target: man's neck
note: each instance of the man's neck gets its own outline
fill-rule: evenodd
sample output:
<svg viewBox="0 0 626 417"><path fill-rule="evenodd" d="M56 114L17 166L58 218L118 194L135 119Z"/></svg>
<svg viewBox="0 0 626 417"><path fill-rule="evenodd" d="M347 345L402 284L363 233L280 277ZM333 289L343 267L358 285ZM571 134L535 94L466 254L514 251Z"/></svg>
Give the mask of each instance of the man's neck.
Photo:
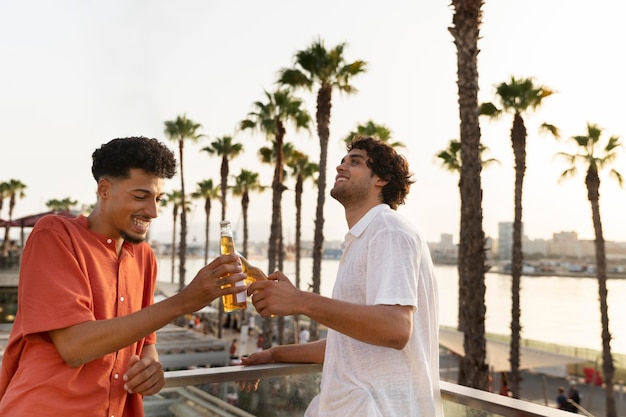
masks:
<svg viewBox="0 0 626 417"><path fill-rule="evenodd" d="M367 204L362 204L357 207L349 208L345 208L345 215L349 230L366 214L374 207L381 204L379 201Z"/></svg>

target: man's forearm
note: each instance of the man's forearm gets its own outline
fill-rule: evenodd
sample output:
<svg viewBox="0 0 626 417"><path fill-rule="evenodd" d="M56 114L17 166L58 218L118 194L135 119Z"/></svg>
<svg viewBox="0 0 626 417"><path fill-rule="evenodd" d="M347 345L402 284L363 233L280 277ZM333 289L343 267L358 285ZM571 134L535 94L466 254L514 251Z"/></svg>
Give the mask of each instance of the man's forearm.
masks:
<svg viewBox="0 0 626 417"><path fill-rule="evenodd" d="M272 358L274 362L283 363L315 363L322 364L324 361L324 356L326 343L325 339L303 344L279 345L271 348Z"/></svg>

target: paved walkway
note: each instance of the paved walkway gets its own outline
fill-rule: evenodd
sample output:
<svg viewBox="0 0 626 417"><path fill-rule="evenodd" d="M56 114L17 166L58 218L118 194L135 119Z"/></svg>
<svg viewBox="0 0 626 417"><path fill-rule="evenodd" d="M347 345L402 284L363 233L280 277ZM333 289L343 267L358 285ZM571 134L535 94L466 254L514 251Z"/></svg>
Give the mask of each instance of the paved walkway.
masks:
<svg viewBox="0 0 626 417"><path fill-rule="evenodd" d="M567 392L571 378L555 377L522 370L521 393L521 398L527 401L556 408L556 398L561 385ZM580 405L596 417L604 417L606 413L606 396L604 387L584 383L584 379L577 381L577 387L581 397ZM458 358L442 350L440 360L441 378L452 383L457 383ZM615 384L615 397L618 416L626 416L626 388ZM493 384L496 391L500 385L500 376L495 374Z"/></svg>
<svg viewBox="0 0 626 417"><path fill-rule="evenodd" d="M522 371L521 396L524 400L551 407L556 407L556 398L559 386L563 387L568 390L571 378L555 377L528 371ZM581 406L587 410L595 417L605 417L605 387L584 383L584 380L578 380L577 385L581 398ZM257 332L253 330L247 338L242 337L242 332L227 328L223 328L223 340L238 339L238 356L249 354L256 352ZM457 383L458 361L457 357L442 349L440 359L441 378L452 383ZM615 397L618 416L626 417L626 388L615 384ZM496 391L500 383L500 377L498 373L494 378L493 384Z"/></svg>

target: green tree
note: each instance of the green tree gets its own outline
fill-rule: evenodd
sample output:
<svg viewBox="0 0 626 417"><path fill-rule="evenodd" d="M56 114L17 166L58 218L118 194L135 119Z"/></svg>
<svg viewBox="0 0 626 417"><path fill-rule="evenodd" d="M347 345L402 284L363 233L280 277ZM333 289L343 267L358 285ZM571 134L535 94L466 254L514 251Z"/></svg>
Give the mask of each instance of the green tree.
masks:
<svg viewBox="0 0 626 417"><path fill-rule="evenodd" d="M311 162L306 154L292 148L286 155L286 164L291 169L292 175L296 180L294 191L295 191L295 206L296 210L295 217L295 241L294 245L295 261L295 286L300 289L301 282L300 273L301 257L301 247L302 199L304 183L307 179L312 179L315 184L315 175L319 169L318 164ZM295 329L300 329L300 318L298 314L295 318ZM310 283L309 288L313 285Z"/></svg>
<svg viewBox="0 0 626 417"><path fill-rule="evenodd" d="M543 100L553 94L552 90L546 86L536 85L532 78L519 78L511 77L510 81L499 84L496 89L496 97L502 109L497 108L493 103L485 103L480 106L480 113L492 118L499 117L501 113L513 113L513 124L511 130L511 140L515 163L514 208L513 237L511 265L512 287L511 328L511 337L510 356L511 368L509 381L511 392L515 398L520 398L520 344L521 332L520 287L523 263L522 238L522 223L523 201L522 196L523 184L526 168L526 145L527 133L524 121L523 114L537 109L543 104ZM556 128L545 123L541 127L558 135Z"/></svg>
<svg viewBox="0 0 626 417"><path fill-rule="evenodd" d="M279 83L296 88L305 88L309 91L313 91L314 86L318 86L316 102L316 123L320 146L317 207L316 212L313 251L313 292L319 293L320 289L321 267L324 239L323 229L324 225L324 210L326 187L328 144L330 132L330 123L332 99L332 93L335 88L343 93L349 94L356 93L356 89L351 83L354 77L366 70L366 61L357 60L347 64L344 55L345 43L340 44L331 49L326 49L323 41L320 39L315 41L306 49L296 52L294 67L280 69ZM317 323L311 322L311 340L317 340L319 336Z"/></svg>
<svg viewBox="0 0 626 417"><path fill-rule="evenodd" d="M171 283L175 283L175 262L177 250L176 241L176 231L179 211L182 205L182 194L180 190L175 190L171 192L166 194L165 198L162 199L161 204L163 207L170 205L172 206L172 213L173 219L172 234L171 257Z"/></svg>
<svg viewBox="0 0 626 417"><path fill-rule="evenodd" d="M302 208L302 199L304 183L307 179L311 179L315 184L315 175L319 170L318 164L311 162L306 154L294 149L289 152L286 161L287 166L291 168L292 176L296 179L295 188L295 205L296 211L295 216L295 277L296 287L300 288L301 238Z"/></svg>
<svg viewBox="0 0 626 417"><path fill-rule="evenodd" d="M204 265L208 264L209 244L210 215L212 206L211 201L219 197L219 189L213 185L213 179L207 179L197 183L198 189L192 194L192 198L204 199L205 225L205 236L204 259Z"/></svg>
<svg viewBox="0 0 626 417"><path fill-rule="evenodd" d="M406 147L405 144L399 141L392 141L392 131L387 126L378 124L372 120L368 120L365 124L359 124L355 131L351 131L343 140L346 145L350 144L352 140L355 136L364 136L375 137L395 148L402 147Z"/></svg>
<svg viewBox="0 0 626 417"><path fill-rule="evenodd" d="M221 194L221 203L222 207L221 216L221 220L226 220L226 211L229 169L229 161L240 155L243 151L243 146L241 143L235 142L231 136L224 136L212 142L209 146L202 148L202 150L212 155L216 155L221 157L221 163L220 172L221 182L220 186Z"/></svg>
<svg viewBox="0 0 626 417"><path fill-rule="evenodd" d="M1 217L3 206L4 208L4 203L5 199L9 196L8 191L9 184L6 182L0 182L0 215Z"/></svg>
<svg viewBox="0 0 626 417"><path fill-rule="evenodd" d="M268 270L283 269L282 198L282 194L286 188L284 184L284 155L283 146L286 133L286 125L290 123L294 126L296 131L300 129L309 129L311 118L308 112L304 109L302 100L293 97L288 89L280 89L272 93L265 91L266 102L257 101L253 104L254 110L248 114L248 118L242 121L240 125L242 129L258 129L274 144L275 162L272 184L272 211L270 236L268 248Z"/></svg>
<svg viewBox="0 0 626 417"><path fill-rule="evenodd" d="M243 242L241 252L245 258L248 256L248 238L249 234L248 217L248 211L250 199L248 194L252 191L263 191L264 187L260 183L258 178L260 174L242 168L239 175L235 176L235 184L232 190L233 195L237 196L241 196L241 200L243 223Z"/></svg>
<svg viewBox="0 0 626 417"><path fill-rule="evenodd" d="M460 173L462 161L461 158L461 142L453 139L449 141L447 149L439 150L436 156L440 161L442 167L451 172L456 172ZM499 165L500 161L494 158L483 159L482 157L483 153L489 151L487 146L480 144L481 166L486 167L497 163Z"/></svg>
<svg viewBox="0 0 626 417"><path fill-rule="evenodd" d="M606 417L617 417L613 380L614 374L614 365L610 347L611 335L609 328L608 306L607 299L608 292L607 287L606 255L600 209L600 178L599 173L604 169L609 169L609 176L617 180L620 186L624 185L622 174L613 168L609 168L615 161L622 146L619 136L610 136L605 142L602 138L603 129L597 125L587 123L587 134L570 137L577 146L577 152L573 153L560 152L556 155L563 158L571 165L561 174L561 179L576 176L578 172L578 165L582 163L586 168L585 184L587 191L587 197L590 203L595 237L596 267L596 275L598 279L602 334L603 369L606 395Z"/></svg>
<svg viewBox="0 0 626 417"><path fill-rule="evenodd" d="M47 207L51 210L56 211L68 211L77 204L77 200L72 200L68 197L61 200L57 199L53 199L49 200L45 203Z"/></svg>
<svg viewBox="0 0 626 417"><path fill-rule="evenodd" d="M448 171L460 174L462 162L461 155L461 142L453 139L448 142L448 147L439 151L436 155L440 162L442 167ZM484 145L480 144L481 164L483 168L501 162L493 158L483 159L482 157L483 153L488 151L488 148ZM461 309L459 309L458 318L459 328L463 328L463 317L461 314ZM464 301L459 290L458 299L458 306L462 305ZM459 180L458 186L460 191L461 185ZM462 284L459 279L459 288Z"/></svg>
<svg viewBox="0 0 626 417"><path fill-rule="evenodd" d="M226 218L227 193L228 187L229 165L229 161L233 159L243 152L243 146L241 143L235 142L231 136L223 136L213 141L209 146L202 148L202 151L204 151L211 155L215 154L221 158L220 174L221 180L220 188L221 192L220 198L221 202L221 220L225 220ZM218 323L222 323L224 315L221 296L220 298L218 312ZM218 324L218 338L222 338L222 326Z"/></svg>
<svg viewBox="0 0 626 417"><path fill-rule="evenodd" d="M485 234L483 229L480 144L481 135L478 117L478 71L477 64L479 31L482 18L482 0L452 0L453 12L453 26L449 28L457 50L457 79L460 125L461 157L462 161L460 175L461 212L458 260L459 282L459 297L463 302L459 307L459 330L464 333L464 347L465 357L460 359L458 379L459 384L486 390L488 379L488 368L485 361L486 355L485 324L485 273L487 269L485 249Z"/></svg>
<svg viewBox="0 0 626 417"><path fill-rule="evenodd" d="M276 240L274 244L277 248L272 251L278 259L272 265L278 265L277 269L283 270L284 237L282 231L282 210L279 208L277 212L279 213L278 220L279 227L276 233L277 239L271 239L275 236L270 236L270 243ZM272 147L261 147L258 152L261 162L270 165L276 166L276 161L278 157L276 142L272 141ZM272 346L270 341L274 339L273 334L273 326L270 320L263 320L263 332L264 344L263 349ZM284 317L278 317L277 329L278 333L277 339L279 344L283 344L284 326ZM292 143L284 143L282 146L283 153L286 157L291 154L293 147ZM283 179L287 174L284 168L281 175ZM283 190L287 189L283 184ZM267 268L271 271L275 269Z"/></svg>
<svg viewBox="0 0 626 417"><path fill-rule="evenodd" d="M201 128L201 124L193 122L185 116L177 116L176 120L165 121L165 135L171 140L178 143L181 186L181 209L180 213L181 219L180 244L180 249L179 254L180 258L179 271L179 290L183 289L185 285L185 267L187 244L187 199L184 178L184 145L185 141L190 141L195 142L203 135L196 132Z"/></svg>
<svg viewBox="0 0 626 417"><path fill-rule="evenodd" d="M28 187L19 180L15 179L11 179L6 183L5 190L6 196L9 200L8 222L5 227L4 248L8 250L10 242L9 238L10 226L10 222L12 221L14 208L16 204L18 198L21 199L25 197L24 190Z"/></svg>

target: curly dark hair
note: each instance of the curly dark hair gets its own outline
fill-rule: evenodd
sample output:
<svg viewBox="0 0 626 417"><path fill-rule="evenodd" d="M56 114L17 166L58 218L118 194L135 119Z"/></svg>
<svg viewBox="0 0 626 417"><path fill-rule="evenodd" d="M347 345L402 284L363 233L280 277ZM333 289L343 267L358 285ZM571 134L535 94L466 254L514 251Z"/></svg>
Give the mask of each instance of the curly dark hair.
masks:
<svg viewBox="0 0 626 417"><path fill-rule="evenodd" d="M366 151L368 156L367 165L372 171L376 175L383 180L388 182L382 189L383 202L395 210L400 205L405 203L405 199L409 192L411 184L415 182L412 178L413 174L409 172L408 163L404 156L397 153L395 149L389 145L374 137L356 135L347 147L348 152L353 149L360 149Z"/></svg>
<svg viewBox="0 0 626 417"><path fill-rule="evenodd" d="M177 162L173 152L157 139L142 137L115 138L94 151L92 155L92 173L96 181L105 175L117 178L128 178L130 174L130 169L141 169L160 178L171 179L176 173Z"/></svg>

